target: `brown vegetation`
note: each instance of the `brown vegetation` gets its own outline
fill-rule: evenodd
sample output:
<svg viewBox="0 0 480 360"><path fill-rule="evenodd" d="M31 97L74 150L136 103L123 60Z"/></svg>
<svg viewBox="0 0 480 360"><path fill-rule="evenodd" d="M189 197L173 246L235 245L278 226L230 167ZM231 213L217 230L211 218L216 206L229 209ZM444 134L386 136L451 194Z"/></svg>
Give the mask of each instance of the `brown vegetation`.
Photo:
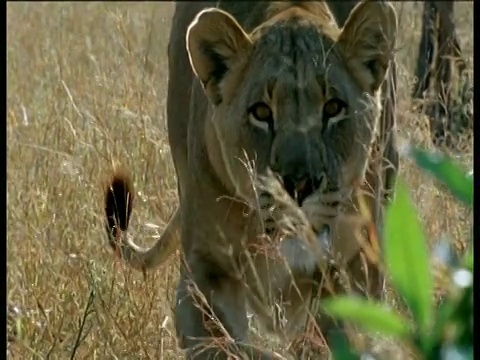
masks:
<svg viewBox="0 0 480 360"><path fill-rule="evenodd" d="M469 101L464 97L473 96L473 83L465 71L467 66L456 32L453 2L432 1L424 3L421 41L419 47L419 54L415 71L417 81L413 90L413 97L419 99L427 99L426 110L430 118L432 137L434 143L451 142L451 135L455 136L467 129L473 129L473 116L462 111L458 112L456 108L458 98L462 98L461 105Z"/></svg>

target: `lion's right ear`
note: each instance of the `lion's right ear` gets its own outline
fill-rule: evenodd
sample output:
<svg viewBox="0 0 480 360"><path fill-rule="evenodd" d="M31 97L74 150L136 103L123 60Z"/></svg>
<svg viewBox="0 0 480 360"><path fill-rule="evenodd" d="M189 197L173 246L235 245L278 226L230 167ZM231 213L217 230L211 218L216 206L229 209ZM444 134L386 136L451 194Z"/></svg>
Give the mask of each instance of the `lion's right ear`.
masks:
<svg viewBox="0 0 480 360"><path fill-rule="evenodd" d="M238 54L247 48L251 45L251 41L249 37L235 19L227 13L217 8L210 8L200 12L192 22L188 28L186 38L187 50L193 71L201 82L210 101L217 106L222 100L222 96L219 88L219 84L226 73L229 70Z"/></svg>
<svg viewBox="0 0 480 360"><path fill-rule="evenodd" d="M363 0L356 5L352 10L347 20L339 37L338 42L343 49L346 59L347 66L349 66L352 72L356 74L361 84L365 86L365 89L372 93L378 90L386 75L388 67L394 55L394 48L398 30L396 10L389 1Z"/></svg>

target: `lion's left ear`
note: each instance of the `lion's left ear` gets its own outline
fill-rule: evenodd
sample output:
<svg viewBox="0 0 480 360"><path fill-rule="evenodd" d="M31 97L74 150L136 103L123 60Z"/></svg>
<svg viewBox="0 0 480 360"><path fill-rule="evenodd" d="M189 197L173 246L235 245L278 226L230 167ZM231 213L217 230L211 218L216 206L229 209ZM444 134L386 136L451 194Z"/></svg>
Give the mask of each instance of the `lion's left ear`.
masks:
<svg viewBox="0 0 480 360"><path fill-rule="evenodd" d="M358 80L366 91L372 93L378 90L384 80L389 63L392 58L397 34L397 18L396 13L393 7L389 2L366 0L357 5L351 12L338 39L338 43L343 51L347 65L358 78Z"/></svg>

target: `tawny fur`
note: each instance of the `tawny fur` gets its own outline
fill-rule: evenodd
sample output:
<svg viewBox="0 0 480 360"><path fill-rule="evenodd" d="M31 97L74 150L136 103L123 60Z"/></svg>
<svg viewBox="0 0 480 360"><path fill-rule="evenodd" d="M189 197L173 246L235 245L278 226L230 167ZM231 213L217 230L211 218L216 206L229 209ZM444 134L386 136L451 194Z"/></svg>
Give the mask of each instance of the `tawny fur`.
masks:
<svg viewBox="0 0 480 360"><path fill-rule="evenodd" d="M196 355L193 348L203 341L191 337L221 336L226 330L237 342L226 350L264 359L274 358L274 354L246 345L246 303L267 329L290 338L304 329L311 297L319 286L312 284L328 277L324 271L330 261L338 255L353 283L361 283L377 297L381 288L381 277L376 268L369 270L365 280L365 262L360 243L368 241L367 222L358 214L359 196L365 194L366 204L375 224L381 227L381 212L387 193L393 190L398 160L393 141L395 129L395 73L393 51L397 28L395 12L390 4L369 1L358 5L344 24L338 25L327 3L292 1L247 3L220 2L216 10L203 3L178 3L173 20L169 46L169 80L167 106L169 139L179 187L180 203L165 231L151 249L142 249L115 230L117 225L125 232L132 204L121 200L134 192L126 175L116 174L106 192L105 205L111 244L118 248L124 259L135 268L146 270L159 266L181 245L184 261L177 290L176 325L180 346L188 349L187 358L211 358L215 353L226 359L226 351L217 346ZM277 256L249 251L260 248L266 228ZM267 123L252 118L251 108L260 102L269 108ZM211 331L202 323L203 313L218 319L223 325ZM330 116L325 106L339 98L343 111ZM192 280L196 284L193 289L203 292L206 304L193 305ZM323 317L317 324L327 333L337 326ZM330 229L330 244L322 244L319 235L326 226ZM279 307L289 320L286 324L280 321ZM392 169L385 169L385 163L392 163ZM269 177L269 187L261 181ZM129 215L122 223L121 214Z"/></svg>

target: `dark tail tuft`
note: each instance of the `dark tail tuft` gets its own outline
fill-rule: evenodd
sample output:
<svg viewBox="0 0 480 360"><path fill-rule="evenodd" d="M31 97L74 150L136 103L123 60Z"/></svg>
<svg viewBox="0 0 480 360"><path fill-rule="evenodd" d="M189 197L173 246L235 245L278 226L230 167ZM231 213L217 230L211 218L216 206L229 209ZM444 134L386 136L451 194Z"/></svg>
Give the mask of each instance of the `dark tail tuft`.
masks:
<svg viewBox="0 0 480 360"><path fill-rule="evenodd" d="M111 241L115 240L118 234L116 233L120 230L123 231L127 230L132 210L132 205L134 197L132 180L125 172L115 172L105 189L105 212L107 221L106 228L108 234Z"/></svg>

